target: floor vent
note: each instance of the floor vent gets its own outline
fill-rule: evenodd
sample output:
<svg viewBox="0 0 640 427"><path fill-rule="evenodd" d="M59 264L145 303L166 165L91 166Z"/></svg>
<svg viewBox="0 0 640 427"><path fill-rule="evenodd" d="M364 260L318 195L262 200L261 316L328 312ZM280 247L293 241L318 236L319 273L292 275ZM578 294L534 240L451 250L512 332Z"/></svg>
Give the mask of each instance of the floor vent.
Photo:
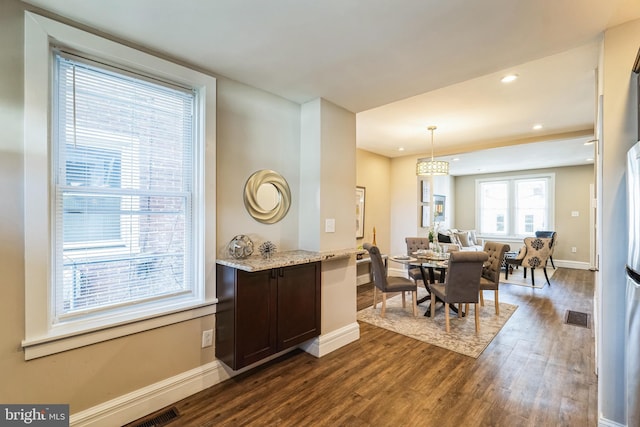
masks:
<svg viewBox="0 0 640 427"><path fill-rule="evenodd" d="M567 310L565 319L565 323L568 324L588 328L590 328L590 323L589 319L590 317L588 313L580 312L571 310Z"/></svg>
<svg viewBox="0 0 640 427"><path fill-rule="evenodd" d="M158 427L163 426L171 422L179 417L179 413L176 407L172 407L153 414L126 425L125 427Z"/></svg>

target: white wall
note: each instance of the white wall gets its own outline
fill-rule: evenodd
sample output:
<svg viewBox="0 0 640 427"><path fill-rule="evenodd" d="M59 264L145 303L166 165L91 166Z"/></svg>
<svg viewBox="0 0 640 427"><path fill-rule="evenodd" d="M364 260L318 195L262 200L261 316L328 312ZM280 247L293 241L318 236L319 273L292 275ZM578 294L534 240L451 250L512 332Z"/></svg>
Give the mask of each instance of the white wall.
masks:
<svg viewBox="0 0 640 427"><path fill-rule="evenodd" d="M624 424L626 419L624 403L625 376L624 371L624 358L625 266L628 240L626 222L626 186L625 182L626 152L637 140L637 99L632 68L640 43L640 19L611 29L605 32L602 88L603 100L602 170L603 174L602 193L599 206L602 217L602 229L597 237L602 245L600 268L597 279L601 294L601 334L599 344L598 402L601 419Z"/></svg>

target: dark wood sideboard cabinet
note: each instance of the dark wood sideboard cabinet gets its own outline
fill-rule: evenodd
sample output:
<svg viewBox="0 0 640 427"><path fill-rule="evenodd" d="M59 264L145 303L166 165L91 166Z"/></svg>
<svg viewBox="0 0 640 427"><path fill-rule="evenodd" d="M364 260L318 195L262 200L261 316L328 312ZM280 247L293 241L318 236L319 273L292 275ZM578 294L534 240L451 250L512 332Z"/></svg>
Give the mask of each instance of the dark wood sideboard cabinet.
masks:
<svg viewBox="0 0 640 427"><path fill-rule="evenodd" d="M218 301L216 317L215 356L235 371L281 351L320 335L321 315L321 262L307 263L253 272L248 272L224 265L217 264L217 293Z"/></svg>

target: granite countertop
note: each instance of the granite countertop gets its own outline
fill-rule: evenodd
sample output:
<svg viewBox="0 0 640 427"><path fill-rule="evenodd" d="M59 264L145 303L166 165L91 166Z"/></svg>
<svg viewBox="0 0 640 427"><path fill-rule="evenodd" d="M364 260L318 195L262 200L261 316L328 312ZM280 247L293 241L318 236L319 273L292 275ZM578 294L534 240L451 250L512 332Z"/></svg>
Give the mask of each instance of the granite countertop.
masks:
<svg viewBox="0 0 640 427"><path fill-rule="evenodd" d="M215 263L250 272L252 272L294 265L323 261L327 261L349 257L357 252L356 248L339 250L318 252L302 250L295 250L291 251L277 252L269 259L265 259L259 254L254 254L249 257L243 259L227 258L218 258Z"/></svg>

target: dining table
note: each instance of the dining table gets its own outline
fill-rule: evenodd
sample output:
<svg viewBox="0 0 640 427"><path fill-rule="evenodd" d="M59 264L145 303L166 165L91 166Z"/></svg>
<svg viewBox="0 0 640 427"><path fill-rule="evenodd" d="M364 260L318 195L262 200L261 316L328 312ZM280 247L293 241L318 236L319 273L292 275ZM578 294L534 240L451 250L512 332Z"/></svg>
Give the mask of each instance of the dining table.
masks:
<svg viewBox="0 0 640 427"><path fill-rule="evenodd" d="M436 271L438 274L438 282L444 283L448 264L448 254L444 253L414 252L411 256L405 255L390 256L390 260L406 265L410 268L413 267L419 267L421 272L424 286L428 293L426 296L416 301L416 304L420 304L431 299L431 291L428 284L436 282ZM430 317L430 304L424 315ZM453 304L451 308L457 315L457 310Z"/></svg>

